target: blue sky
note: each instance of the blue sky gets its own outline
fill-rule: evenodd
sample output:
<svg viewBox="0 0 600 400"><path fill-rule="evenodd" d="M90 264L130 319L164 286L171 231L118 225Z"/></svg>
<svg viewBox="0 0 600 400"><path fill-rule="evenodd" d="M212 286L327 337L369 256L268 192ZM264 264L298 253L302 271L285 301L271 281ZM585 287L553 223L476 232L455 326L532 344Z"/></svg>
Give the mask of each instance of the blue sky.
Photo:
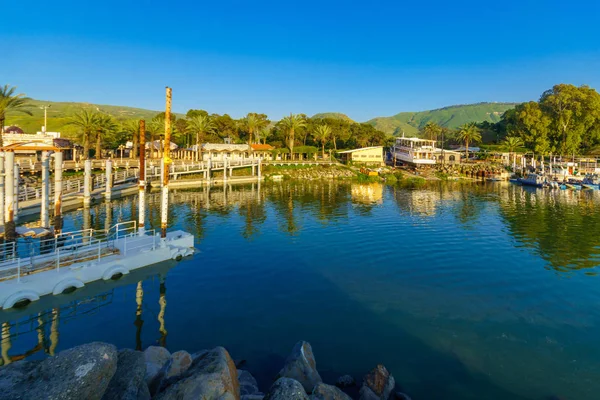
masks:
<svg viewBox="0 0 600 400"><path fill-rule="evenodd" d="M238 1L150 1L57 2L27 1L6 1L2 6L0 82L14 85L31 97L57 101L81 101L156 109L164 108L164 86L172 86L174 111L183 112L193 107L239 117L249 112L264 112L275 120L288 113L344 112L359 122L378 116L484 101L534 101L545 90L561 82L600 88L600 37L596 25L600 17L599 1L443 1L286 1L260 2Z"/></svg>

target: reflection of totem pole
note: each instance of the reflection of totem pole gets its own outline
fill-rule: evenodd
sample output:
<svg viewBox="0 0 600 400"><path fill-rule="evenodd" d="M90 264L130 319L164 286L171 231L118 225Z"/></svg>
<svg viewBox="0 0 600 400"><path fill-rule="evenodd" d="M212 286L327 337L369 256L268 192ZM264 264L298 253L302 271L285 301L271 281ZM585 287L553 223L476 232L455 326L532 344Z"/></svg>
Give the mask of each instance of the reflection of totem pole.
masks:
<svg viewBox="0 0 600 400"><path fill-rule="evenodd" d="M136 311L136 319L134 323L136 327L136 350L141 352L142 348L142 342L141 337L143 322L142 317L142 310L143 294L144 294L142 285L142 281L137 283L136 296L136 302L137 306Z"/></svg>
<svg viewBox="0 0 600 400"><path fill-rule="evenodd" d="M59 308L53 308L52 313L52 321L50 331L50 346L47 353L51 356L54 356L58 344L59 334L58 330L59 318Z"/></svg>
<svg viewBox="0 0 600 400"><path fill-rule="evenodd" d="M159 342L160 346L166 347L166 343L167 331L165 327L165 323L164 319L165 311L167 303L166 298L166 293L165 278L161 276L160 281L159 296L159 300L160 310L158 316L159 325L159 329L161 336Z"/></svg>
<svg viewBox="0 0 600 400"><path fill-rule="evenodd" d="M1 338L0 346L1 356L3 361L3 365L6 365L12 363L8 353L11 347L10 332L10 326L8 322L4 322L2 325Z"/></svg>
<svg viewBox="0 0 600 400"><path fill-rule="evenodd" d="M112 222L112 205L110 201L105 201L105 229L108 234L109 229L110 230Z"/></svg>
<svg viewBox="0 0 600 400"><path fill-rule="evenodd" d="M43 349L44 342L44 338L45 334L44 329L44 322L40 312L39 314L38 312L38 319L37 317L38 325L37 331L38 341L38 346Z"/></svg>

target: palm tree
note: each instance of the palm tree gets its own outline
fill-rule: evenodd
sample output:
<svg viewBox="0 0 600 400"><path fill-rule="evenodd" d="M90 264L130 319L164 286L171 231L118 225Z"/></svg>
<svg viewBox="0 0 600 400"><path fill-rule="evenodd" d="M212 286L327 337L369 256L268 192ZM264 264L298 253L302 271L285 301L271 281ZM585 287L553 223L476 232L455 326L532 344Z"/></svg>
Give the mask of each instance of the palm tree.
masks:
<svg viewBox="0 0 600 400"><path fill-rule="evenodd" d="M460 127L458 134L459 139L465 142L465 152L468 161L468 155L469 143L476 143L481 141L482 139L479 129L476 124L477 123L471 122L473 123L468 123Z"/></svg>
<svg viewBox="0 0 600 400"><path fill-rule="evenodd" d="M331 136L331 131L332 133L331 127L326 124L316 126L314 132L314 138L317 142L321 142L322 146L322 156L323 160L325 158L324 153L324 148Z"/></svg>
<svg viewBox="0 0 600 400"><path fill-rule="evenodd" d="M509 158L512 154L513 158L513 171L516 167L516 150L524 145L523 141L520 137L514 136L508 136L504 139L503 143L504 147L509 151Z"/></svg>
<svg viewBox="0 0 600 400"><path fill-rule="evenodd" d="M163 133L164 133L164 115L158 114L146 125L146 129L149 134L150 132L150 157L153 158L155 151L155 145L156 137Z"/></svg>
<svg viewBox="0 0 600 400"><path fill-rule="evenodd" d="M81 132L83 136L84 148L84 158L89 159L90 140L92 132L96 129L98 124L100 115L92 110L83 109L69 118L67 125L72 125L76 126L81 129Z"/></svg>
<svg viewBox="0 0 600 400"><path fill-rule="evenodd" d="M241 120L241 128L247 131L249 136L248 141L249 145L253 144L253 138L254 134L259 132L261 128L265 127L267 123L267 120L262 119L255 113L248 113L248 115Z"/></svg>
<svg viewBox="0 0 600 400"><path fill-rule="evenodd" d="M118 126L110 115L99 115L98 120L96 127L96 150L95 159L101 159L102 145L102 136L106 136L110 134L115 132Z"/></svg>
<svg viewBox="0 0 600 400"><path fill-rule="evenodd" d="M272 129L268 128L269 127L265 127L261 129L257 134L260 143L260 140L262 137L264 145L265 144L267 144L267 139L272 133Z"/></svg>
<svg viewBox="0 0 600 400"><path fill-rule="evenodd" d="M280 125L286 133L291 156L293 160L294 157L293 152L295 137L295 132L299 129L306 126L306 121L303 117L299 115L295 115L290 113L290 115L283 118L279 123Z"/></svg>
<svg viewBox="0 0 600 400"><path fill-rule="evenodd" d="M426 138L432 140L437 140L438 135L442 132L442 127L435 123L430 121L424 126L423 131L425 135Z"/></svg>
<svg viewBox="0 0 600 400"><path fill-rule="evenodd" d="M132 147L133 147L131 155L132 158L137 158L138 151L137 146L138 148L139 130L139 126L140 120L135 119L131 119L124 122L122 126L122 130L128 134L132 139Z"/></svg>
<svg viewBox="0 0 600 400"><path fill-rule="evenodd" d="M199 160L200 145L202 140L204 140L206 135L214 133L216 126L212 118L208 115L194 115L188 122L188 131L195 135L196 139L195 141L196 145L196 160Z"/></svg>
<svg viewBox="0 0 600 400"><path fill-rule="evenodd" d="M16 87L7 85L0 86L0 147L3 146L2 134L4 133L4 129L6 114L10 112L20 112L28 115L32 115L32 112L26 109L29 105L27 101L31 100L23 94L15 94Z"/></svg>

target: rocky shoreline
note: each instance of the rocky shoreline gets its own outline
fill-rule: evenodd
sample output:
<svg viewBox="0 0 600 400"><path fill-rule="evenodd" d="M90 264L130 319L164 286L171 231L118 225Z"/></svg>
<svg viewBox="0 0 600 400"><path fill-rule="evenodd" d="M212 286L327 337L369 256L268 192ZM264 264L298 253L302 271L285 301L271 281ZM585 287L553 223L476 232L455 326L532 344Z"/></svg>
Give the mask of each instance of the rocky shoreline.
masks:
<svg viewBox="0 0 600 400"><path fill-rule="evenodd" d="M396 399L411 400L406 394L397 391L394 378L383 365L378 365L365 375L359 387L354 378L348 375L340 377L334 385L324 383L316 367L316 361L310 344L301 340L295 345L270 388L259 389L257 382L249 372L238 367L226 349L220 347L191 354L182 350L171 354L166 348L151 346L142 352L129 349L118 350L111 344L94 342L63 351L53 357L37 361L19 361L0 368L0 398L10 400L56 399L69 400L147 400L151 399L164 400L337 400L389 400Z"/></svg>

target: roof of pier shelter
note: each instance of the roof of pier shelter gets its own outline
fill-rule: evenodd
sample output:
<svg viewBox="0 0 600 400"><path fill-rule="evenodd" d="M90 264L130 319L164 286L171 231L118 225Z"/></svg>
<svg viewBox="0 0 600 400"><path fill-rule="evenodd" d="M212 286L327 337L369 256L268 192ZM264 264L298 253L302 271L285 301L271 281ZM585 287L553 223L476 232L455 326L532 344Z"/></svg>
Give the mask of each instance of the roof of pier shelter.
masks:
<svg viewBox="0 0 600 400"><path fill-rule="evenodd" d="M15 143L2 147L2 151L33 151L31 150L38 151L61 151L58 147L41 142L25 142L21 143Z"/></svg>
<svg viewBox="0 0 600 400"><path fill-rule="evenodd" d="M268 144L252 144L251 147L254 151L270 151L275 149L276 148Z"/></svg>
<svg viewBox="0 0 600 400"><path fill-rule="evenodd" d="M252 150L248 144L220 144L206 143L201 145L202 151L230 152L234 152L236 151L243 152Z"/></svg>

